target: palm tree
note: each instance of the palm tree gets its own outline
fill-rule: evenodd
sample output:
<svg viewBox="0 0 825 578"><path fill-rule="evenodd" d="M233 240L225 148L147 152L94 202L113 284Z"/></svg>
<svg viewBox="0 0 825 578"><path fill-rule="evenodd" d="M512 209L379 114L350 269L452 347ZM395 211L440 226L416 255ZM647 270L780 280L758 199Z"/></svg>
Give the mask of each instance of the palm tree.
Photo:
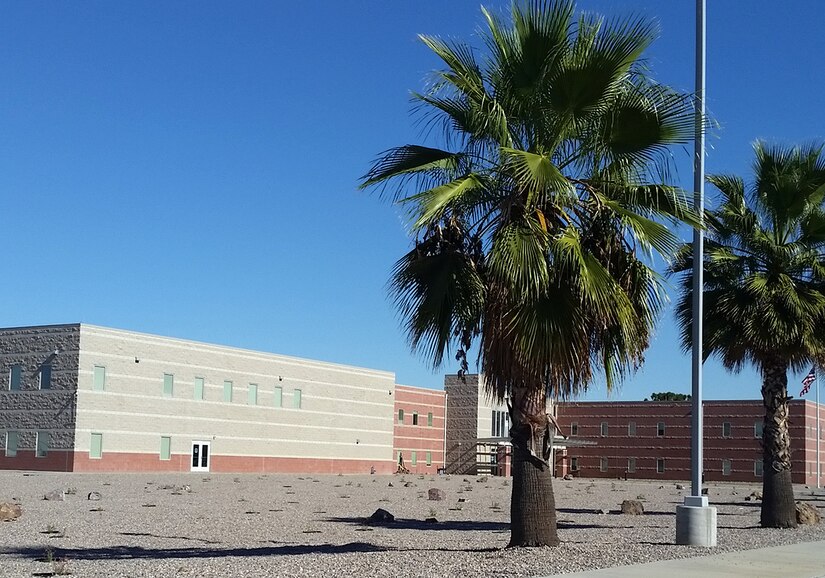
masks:
<svg viewBox="0 0 825 578"><path fill-rule="evenodd" d="M654 252L672 255L681 243L658 218L695 222L683 192L664 183L670 145L690 141L693 129L692 98L652 82L640 56L657 35L656 26L642 19L606 21L593 15L574 16L576 7L568 0L514 3L509 21L484 9L486 55L480 62L471 46L422 35L421 39L445 64L426 92L414 94L427 128L442 128L441 149L408 144L382 153L365 177L361 187L378 187L402 208L408 217L415 246L395 264L390 287L413 348L438 366L452 350L466 372L468 351L475 342L488 393L509 403L513 450L510 546L558 545L550 459L552 431L547 413L547 396L566 398L585 390L600 371L609 387L640 365L664 297L661 281L646 258Z"/></svg>
<svg viewBox="0 0 825 578"><path fill-rule="evenodd" d="M825 351L825 213L822 206L825 193L825 162L821 146L782 148L757 142L755 146L754 181L747 190L742 178L718 174L707 178L721 193L719 206L706 214L708 234L704 257L704 321L703 344L705 358L716 354L729 371L739 371L745 363L752 363L762 375L762 395L765 412L763 434L763 494L761 521L763 527L796 527L791 470L791 457L788 427L788 404L787 373L789 369L801 370L822 359ZM684 348L691 347L692 249L686 245L672 266L673 271L682 274L682 290L677 312Z"/></svg>

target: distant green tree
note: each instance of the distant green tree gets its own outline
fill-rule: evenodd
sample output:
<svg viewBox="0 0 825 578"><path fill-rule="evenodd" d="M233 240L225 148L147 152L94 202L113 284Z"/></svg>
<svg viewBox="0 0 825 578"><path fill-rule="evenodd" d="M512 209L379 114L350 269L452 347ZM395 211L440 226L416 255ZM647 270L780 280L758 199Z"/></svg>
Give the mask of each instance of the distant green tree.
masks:
<svg viewBox="0 0 825 578"><path fill-rule="evenodd" d="M755 146L754 180L748 187L739 176L715 175L707 178L721 193L721 204L706 215L708 234L704 255L704 314L703 343L705 357L717 355L729 371L738 371L748 362L761 372L763 404L765 409L763 436L763 495L760 524L764 527L797 527L791 472L787 376L788 370L805 371L814 363L821 363L825 354L825 211L822 206L825 195L825 157L822 145L799 147L767 146L758 141ZM686 245L671 268L682 275L681 296L677 308L683 346L690 349L692 336L692 246Z"/></svg>
<svg viewBox="0 0 825 578"><path fill-rule="evenodd" d="M691 399L691 394L686 394L676 393L668 391L669 392L652 393L650 397L650 401L687 401Z"/></svg>

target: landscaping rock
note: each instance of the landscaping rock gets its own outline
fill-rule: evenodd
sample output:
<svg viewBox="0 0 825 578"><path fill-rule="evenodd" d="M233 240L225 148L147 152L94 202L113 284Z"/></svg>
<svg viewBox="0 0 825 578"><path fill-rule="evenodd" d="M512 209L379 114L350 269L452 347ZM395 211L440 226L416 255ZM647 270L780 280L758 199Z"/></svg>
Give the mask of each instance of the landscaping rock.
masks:
<svg viewBox="0 0 825 578"><path fill-rule="evenodd" d="M796 515L797 523L801 525L811 525L820 523L821 517L816 507L804 502L796 502Z"/></svg>
<svg viewBox="0 0 825 578"><path fill-rule="evenodd" d="M568 481L573 480L573 475L569 473L563 477L563 481L564 480Z"/></svg>
<svg viewBox="0 0 825 578"><path fill-rule="evenodd" d="M93 491L88 494L87 499L87 500L92 501L97 501L101 500L102 496L99 492Z"/></svg>
<svg viewBox="0 0 825 578"><path fill-rule="evenodd" d="M684 485L682 484L675 484L675 488L678 490L682 490L684 489Z"/></svg>
<svg viewBox="0 0 825 578"><path fill-rule="evenodd" d="M65 501L65 494L64 490L60 489L56 489L44 495L44 500L53 501Z"/></svg>
<svg viewBox="0 0 825 578"><path fill-rule="evenodd" d="M394 516L389 512L381 508L379 508L367 519L367 523L373 525L379 525L388 524L394 522Z"/></svg>
<svg viewBox="0 0 825 578"><path fill-rule="evenodd" d="M621 505L621 510L622 514L631 515L644 515L644 509L643 505L640 501L636 500L624 500Z"/></svg>
<svg viewBox="0 0 825 578"><path fill-rule="evenodd" d="M428 499L434 501L441 501L446 498L446 494L443 490L436 488L432 488L428 490Z"/></svg>
<svg viewBox="0 0 825 578"><path fill-rule="evenodd" d="M12 503L7 503L3 502L5 503L0 503L0 521L4 522L16 519L22 515L22 509L20 505Z"/></svg>

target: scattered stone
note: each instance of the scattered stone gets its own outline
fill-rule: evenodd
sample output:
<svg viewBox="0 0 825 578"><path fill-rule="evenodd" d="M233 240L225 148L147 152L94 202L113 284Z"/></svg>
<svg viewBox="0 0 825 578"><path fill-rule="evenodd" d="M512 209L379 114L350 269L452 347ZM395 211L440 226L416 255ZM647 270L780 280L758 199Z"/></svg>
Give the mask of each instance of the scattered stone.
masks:
<svg viewBox="0 0 825 578"><path fill-rule="evenodd" d="M745 501L761 501L762 499L762 492L759 490L754 490L750 495L745 497Z"/></svg>
<svg viewBox="0 0 825 578"><path fill-rule="evenodd" d="M426 524L427 523L438 523L438 522L437 518L433 517L429 517L425 519Z"/></svg>
<svg viewBox="0 0 825 578"><path fill-rule="evenodd" d="M568 481L573 480L573 476L570 472L563 477L563 480Z"/></svg>
<svg viewBox="0 0 825 578"><path fill-rule="evenodd" d="M682 484L677 484L679 483L675 484L675 488L678 490L682 490L684 489L684 485Z"/></svg>
<svg viewBox="0 0 825 578"><path fill-rule="evenodd" d="M389 487L394 487L391 481L390 483L389 481L388 486Z"/></svg>
<svg viewBox="0 0 825 578"><path fill-rule="evenodd" d="M466 502L466 498L458 498L458 502L461 503L462 503Z"/></svg>
<svg viewBox="0 0 825 578"><path fill-rule="evenodd" d="M0 521L4 522L16 519L22 515L22 509L20 505L11 503L3 502L5 503L0 503Z"/></svg>
<svg viewBox="0 0 825 578"><path fill-rule="evenodd" d="M64 490L60 489L56 489L44 495L44 500L53 501L65 501L65 494Z"/></svg>
<svg viewBox="0 0 825 578"><path fill-rule="evenodd" d="M446 498L446 494L443 490L436 488L432 488L428 490L428 499L432 501L441 501Z"/></svg>
<svg viewBox="0 0 825 578"><path fill-rule="evenodd" d="M404 487L412 487L413 485L413 483L411 482L406 482L405 484L404 482Z"/></svg>
<svg viewBox="0 0 825 578"><path fill-rule="evenodd" d="M100 493L95 491L88 493L87 500L92 501L100 501L102 497Z"/></svg>
<svg viewBox="0 0 825 578"><path fill-rule="evenodd" d="M386 510L379 508L367 519L367 523L373 525L379 525L388 524L394 522L394 517L391 513Z"/></svg>
<svg viewBox="0 0 825 578"><path fill-rule="evenodd" d="M701 495L709 495L709 488L705 487L706 488L702 488L701 493Z"/></svg>
<svg viewBox="0 0 825 578"><path fill-rule="evenodd" d="M796 502L796 518L799 525L811 525L820 523L821 517L816 507L804 502Z"/></svg>
<svg viewBox="0 0 825 578"><path fill-rule="evenodd" d="M599 512L600 514L605 515L610 514L610 510L606 509L603 509L599 510Z"/></svg>
<svg viewBox="0 0 825 578"><path fill-rule="evenodd" d="M640 501L636 500L624 500L621 505L621 510L622 514L631 515L644 515L644 509L643 505Z"/></svg>

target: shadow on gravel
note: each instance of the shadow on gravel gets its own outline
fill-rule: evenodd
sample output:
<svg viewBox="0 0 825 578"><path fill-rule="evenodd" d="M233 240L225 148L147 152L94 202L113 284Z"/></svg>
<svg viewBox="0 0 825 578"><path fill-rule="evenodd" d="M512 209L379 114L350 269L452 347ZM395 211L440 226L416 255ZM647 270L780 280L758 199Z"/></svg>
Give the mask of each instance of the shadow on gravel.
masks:
<svg viewBox="0 0 825 578"><path fill-rule="evenodd" d="M621 514L620 510L617 509L611 510L609 514L602 514L601 509L564 508L557 508L557 512L561 513L574 514L610 515L614 515ZM653 516L657 515L666 516L675 516L675 510L673 511L645 511L644 516Z"/></svg>
<svg viewBox="0 0 825 578"><path fill-rule="evenodd" d="M412 519L401 519L397 518L392 522L377 524L369 524L366 518L358 517L333 517L331 518L325 518L325 521L332 522L343 523L374 528L403 529L438 531L448 530L459 531L485 531L508 530L510 526L509 523L501 522L459 521L447 521L430 523L425 521Z"/></svg>
<svg viewBox="0 0 825 578"><path fill-rule="evenodd" d="M136 546L117 546L98 548L53 548L52 553L55 559L67 558L73 560L130 559L175 559L274 556L285 556L315 554L332 554L382 552L391 549L366 543L355 542L341 545L324 544L314 545L294 545L271 547L216 549L218 548L148 548ZM35 559L42 559L44 548L40 547L8 548L0 549L1 555L13 555Z"/></svg>
<svg viewBox="0 0 825 578"><path fill-rule="evenodd" d="M181 536L158 535L158 534L139 532L119 532L119 535L127 536L150 537L164 539L173 539L193 541L209 544L220 544L220 542L211 540Z"/></svg>

